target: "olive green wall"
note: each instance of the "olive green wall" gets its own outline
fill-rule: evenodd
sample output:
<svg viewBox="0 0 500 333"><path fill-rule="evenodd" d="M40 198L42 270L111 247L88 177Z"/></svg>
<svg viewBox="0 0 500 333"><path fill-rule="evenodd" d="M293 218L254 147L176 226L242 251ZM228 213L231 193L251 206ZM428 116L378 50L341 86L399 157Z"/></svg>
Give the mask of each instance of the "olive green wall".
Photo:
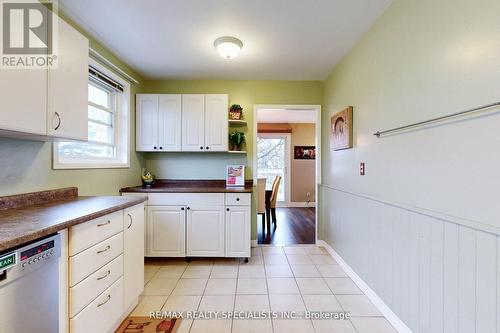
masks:
<svg viewBox="0 0 500 333"><path fill-rule="evenodd" d="M247 134L247 156L236 157L232 154L220 153L151 153L145 154L146 167L159 178L186 179L220 179L225 177L225 165L233 163L247 164L246 177L251 178L253 174L252 166L253 146L255 139L250 136L253 131L253 105L258 104L322 104L323 83L318 81L241 81L219 80L194 80L192 81L145 81L142 92L147 93L177 93L181 94L202 93L220 93L229 95L229 104L240 104L243 108L244 116L248 123L248 128L243 129Z"/></svg>
<svg viewBox="0 0 500 333"><path fill-rule="evenodd" d="M52 142L39 142L24 140L0 138L0 195L6 195L71 186L78 186L81 195L117 195L120 187L138 184L141 167L144 162L140 154L135 153L135 93L141 89L139 85L131 84L131 145L130 168L117 169L67 170L52 170ZM140 76L113 54L74 24L66 19L89 39L90 46L125 71L137 79L142 80Z"/></svg>
<svg viewBox="0 0 500 333"><path fill-rule="evenodd" d="M191 81L146 81L141 92L148 93L175 93L179 94L202 93L216 93L229 94L229 104L240 104L243 108L244 116L248 123L248 128L243 129L247 132L247 156L237 156L226 153L149 153L145 154L145 164L148 169L159 178L182 179L224 179L226 164L243 164L247 165L246 178L252 178L253 152L255 139L252 135L253 131L253 105L258 104L296 104L321 105L323 96L323 83L319 81L248 81L226 80L193 80ZM252 208L252 239L256 239L257 231L255 208L255 201Z"/></svg>

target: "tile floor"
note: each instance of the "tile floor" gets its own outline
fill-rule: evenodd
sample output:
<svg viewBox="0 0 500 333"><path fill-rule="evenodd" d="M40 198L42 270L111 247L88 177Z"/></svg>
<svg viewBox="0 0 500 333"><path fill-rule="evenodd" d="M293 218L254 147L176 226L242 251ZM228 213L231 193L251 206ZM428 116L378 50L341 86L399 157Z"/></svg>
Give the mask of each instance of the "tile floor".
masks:
<svg viewBox="0 0 500 333"><path fill-rule="evenodd" d="M337 332L372 333L392 333L396 332L389 323L328 253L324 248L309 245L299 246L265 246L252 248L252 256L247 264L238 259L194 259L189 263L181 259L147 261L145 268L145 289L139 304L131 314L136 315L147 315L153 311L294 311L299 314L309 311L316 312L338 312L345 311L351 314L351 320L307 319L184 319L178 333L220 333L224 332L247 333Z"/></svg>

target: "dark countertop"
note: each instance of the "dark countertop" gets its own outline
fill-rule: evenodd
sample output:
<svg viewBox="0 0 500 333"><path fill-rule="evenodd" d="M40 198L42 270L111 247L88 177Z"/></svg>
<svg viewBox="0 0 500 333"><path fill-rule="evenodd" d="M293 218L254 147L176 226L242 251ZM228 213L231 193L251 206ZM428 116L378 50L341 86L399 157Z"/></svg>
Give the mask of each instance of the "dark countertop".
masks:
<svg viewBox="0 0 500 333"><path fill-rule="evenodd" d="M240 187L230 188L226 187L225 180L158 180L150 187L141 186L133 187L129 187L121 189L120 192L125 193L251 193L253 189L252 180L246 180L245 187Z"/></svg>
<svg viewBox="0 0 500 333"><path fill-rule="evenodd" d="M37 203L33 201L28 205L0 210L0 252L10 249L45 236L47 236L72 226L89 221L94 219L144 202L147 198L130 196L123 197L119 196L102 196L90 197L74 196L70 197L58 198L54 200Z"/></svg>

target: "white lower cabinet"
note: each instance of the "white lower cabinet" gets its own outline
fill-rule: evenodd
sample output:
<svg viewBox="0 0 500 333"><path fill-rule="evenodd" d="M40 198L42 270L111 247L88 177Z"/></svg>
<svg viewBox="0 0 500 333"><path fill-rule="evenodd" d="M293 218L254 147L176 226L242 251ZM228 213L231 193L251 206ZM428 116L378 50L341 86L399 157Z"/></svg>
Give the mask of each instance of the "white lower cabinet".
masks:
<svg viewBox="0 0 500 333"><path fill-rule="evenodd" d="M147 223L146 238L147 242L146 249L146 256L151 257L185 257L185 233L186 207L182 206L149 206L147 209Z"/></svg>
<svg viewBox="0 0 500 333"><path fill-rule="evenodd" d="M249 257L251 245L250 242L250 206L226 206L225 225L225 237L226 235L225 244L226 244L225 251L225 257Z"/></svg>
<svg viewBox="0 0 500 333"><path fill-rule="evenodd" d="M144 289L144 256L145 210L143 204L126 209L124 212L124 262L124 301L125 309L129 308L138 302L138 298Z"/></svg>
<svg viewBox="0 0 500 333"><path fill-rule="evenodd" d="M187 218L187 255L197 257L224 257L224 206L212 206L194 205L188 207Z"/></svg>
<svg viewBox="0 0 500 333"><path fill-rule="evenodd" d="M146 257L250 257L250 217L251 193L155 193L148 195L146 233Z"/></svg>
<svg viewBox="0 0 500 333"><path fill-rule="evenodd" d="M69 269L68 283L69 309L69 325L71 333L89 332L113 332L132 308L136 305L144 287L144 205L140 204L70 228L69 233L68 255Z"/></svg>

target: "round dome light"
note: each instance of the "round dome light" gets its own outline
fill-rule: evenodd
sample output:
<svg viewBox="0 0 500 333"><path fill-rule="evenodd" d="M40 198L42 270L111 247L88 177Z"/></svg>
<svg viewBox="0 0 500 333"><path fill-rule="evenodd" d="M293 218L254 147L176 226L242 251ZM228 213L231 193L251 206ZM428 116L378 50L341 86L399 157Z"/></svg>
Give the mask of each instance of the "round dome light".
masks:
<svg viewBox="0 0 500 333"><path fill-rule="evenodd" d="M242 41L234 37L227 36L223 37L215 39L214 45L221 57L228 59L233 59L238 56L240 52L243 45Z"/></svg>

